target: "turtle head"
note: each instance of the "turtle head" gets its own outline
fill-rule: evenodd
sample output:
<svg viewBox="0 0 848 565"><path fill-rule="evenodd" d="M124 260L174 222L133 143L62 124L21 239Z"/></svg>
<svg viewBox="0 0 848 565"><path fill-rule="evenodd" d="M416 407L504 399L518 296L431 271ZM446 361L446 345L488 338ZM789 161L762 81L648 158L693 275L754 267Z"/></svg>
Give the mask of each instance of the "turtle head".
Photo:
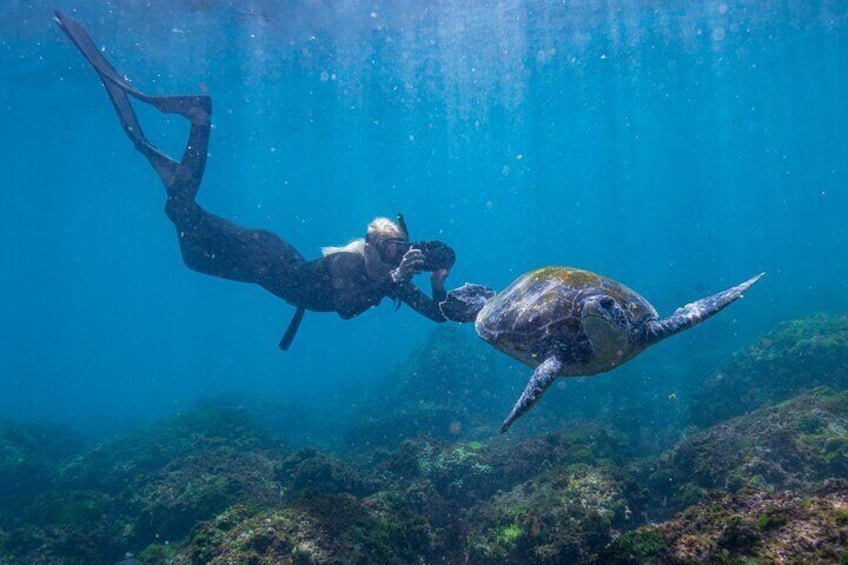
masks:
<svg viewBox="0 0 848 565"><path fill-rule="evenodd" d="M439 303L439 307L444 317L450 321L461 322L474 322L478 314L489 300L495 296L495 291L488 286L476 284L467 283L462 286L447 293L445 300Z"/></svg>
<svg viewBox="0 0 848 565"><path fill-rule="evenodd" d="M584 301L581 314L583 330L591 343L596 355L605 358L621 357L629 350L631 327L626 309L612 295L601 293L587 297Z"/></svg>

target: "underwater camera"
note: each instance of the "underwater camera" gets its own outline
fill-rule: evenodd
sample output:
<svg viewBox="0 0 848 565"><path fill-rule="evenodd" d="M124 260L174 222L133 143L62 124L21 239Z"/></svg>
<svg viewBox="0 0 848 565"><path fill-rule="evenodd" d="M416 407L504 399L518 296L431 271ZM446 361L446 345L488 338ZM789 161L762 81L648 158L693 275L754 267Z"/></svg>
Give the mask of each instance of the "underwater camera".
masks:
<svg viewBox="0 0 848 565"><path fill-rule="evenodd" d="M438 241L424 241L411 243L410 249L418 249L423 252L425 261L423 268L427 271L434 271L444 269L449 269L454 265L456 258L455 252L445 243Z"/></svg>
<svg viewBox="0 0 848 565"><path fill-rule="evenodd" d="M421 241L410 244L410 249L417 249L422 251L425 258L424 269L427 271L434 271L444 269L450 269L454 265L456 258L455 252L445 243L438 241ZM408 237L409 235L409 230L402 213L398 212L397 217L398 224Z"/></svg>

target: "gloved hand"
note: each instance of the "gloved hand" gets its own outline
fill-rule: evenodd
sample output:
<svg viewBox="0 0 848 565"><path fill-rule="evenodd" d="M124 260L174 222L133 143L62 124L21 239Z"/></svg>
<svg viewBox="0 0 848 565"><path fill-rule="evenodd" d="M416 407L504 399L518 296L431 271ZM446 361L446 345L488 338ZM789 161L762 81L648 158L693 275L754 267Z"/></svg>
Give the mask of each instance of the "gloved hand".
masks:
<svg viewBox="0 0 848 565"><path fill-rule="evenodd" d="M404 255L398 267L391 272L392 281L398 284L409 282L413 276L423 272L425 261L424 253L420 249L410 248Z"/></svg>

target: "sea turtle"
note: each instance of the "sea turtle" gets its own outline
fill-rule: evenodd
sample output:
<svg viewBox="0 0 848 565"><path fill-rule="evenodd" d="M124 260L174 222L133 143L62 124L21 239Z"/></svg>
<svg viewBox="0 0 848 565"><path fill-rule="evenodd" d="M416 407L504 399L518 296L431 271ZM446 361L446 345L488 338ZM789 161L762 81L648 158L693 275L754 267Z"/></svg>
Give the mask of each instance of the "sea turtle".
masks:
<svg viewBox="0 0 848 565"><path fill-rule="evenodd" d="M546 267L524 274L499 294L482 285L466 285L450 292L441 306L446 318L463 322L474 321L476 331L481 338L501 351L533 368L535 372L501 428L504 433L513 422L529 410L558 376L588 376L608 371L631 359L653 344L704 321L737 299L761 277L762 273L736 286L679 308L667 318L660 319L654 307L637 293L614 280L588 271L567 267Z"/></svg>

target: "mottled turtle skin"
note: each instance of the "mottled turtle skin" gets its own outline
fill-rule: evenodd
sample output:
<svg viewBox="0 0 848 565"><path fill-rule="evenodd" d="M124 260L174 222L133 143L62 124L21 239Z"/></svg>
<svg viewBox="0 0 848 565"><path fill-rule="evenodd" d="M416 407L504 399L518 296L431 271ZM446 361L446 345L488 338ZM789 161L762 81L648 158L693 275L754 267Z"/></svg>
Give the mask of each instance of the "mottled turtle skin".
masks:
<svg viewBox="0 0 848 565"><path fill-rule="evenodd" d="M508 355L533 368L534 372L521 396L500 429L505 431L534 404L558 376L586 376L608 371L633 358L652 344L691 327L712 316L737 299L763 275L758 275L741 284L679 308L669 317L661 319L653 306L637 293L612 279L583 270L567 267L544 267L521 276L502 292L495 295L490 288L479 285L466 285L449 293L442 307L447 318L459 321L474 321L476 331L481 338Z"/></svg>

